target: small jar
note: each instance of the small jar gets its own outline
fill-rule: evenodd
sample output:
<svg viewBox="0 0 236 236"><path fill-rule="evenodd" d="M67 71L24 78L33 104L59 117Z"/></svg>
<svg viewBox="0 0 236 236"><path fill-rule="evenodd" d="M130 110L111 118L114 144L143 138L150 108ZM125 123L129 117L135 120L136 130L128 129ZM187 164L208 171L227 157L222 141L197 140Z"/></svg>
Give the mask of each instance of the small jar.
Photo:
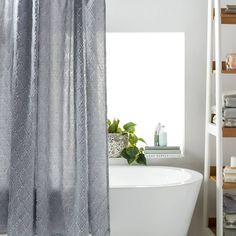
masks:
<svg viewBox="0 0 236 236"><path fill-rule="evenodd" d="M226 57L226 68L230 70L235 70L236 68L236 53L230 53L232 54L228 54Z"/></svg>

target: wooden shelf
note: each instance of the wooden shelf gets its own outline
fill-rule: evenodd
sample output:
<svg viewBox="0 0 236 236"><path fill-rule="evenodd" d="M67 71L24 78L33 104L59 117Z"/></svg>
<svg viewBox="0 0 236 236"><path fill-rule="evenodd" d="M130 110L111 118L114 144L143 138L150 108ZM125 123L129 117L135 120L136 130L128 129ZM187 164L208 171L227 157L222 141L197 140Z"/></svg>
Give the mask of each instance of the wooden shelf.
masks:
<svg viewBox="0 0 236 236"><path fill-rule="evenodd" d="M223 137L236 137L236 128L231 128L223 127Z"/></svg>
<svg viewBox="0 0 236 236"><path fill-rule="evenodd" d="M223 189L236 189L236 183L223 183ZM210 176L210 179L215 182L216 182L216 176Z"/></svg>
<svg viewBox="0 0 236 236"><path fill-rule="evenodd" d="M214 182L216 182L216 168L215 166L211 166L210 169L210 178L209 176L210 180L212 180ZM223 189L236 189L236 183L232 183L224 182L223 185Z"/></svg>
<svg viewBox="0 0 236 236"><path fill-rule="evenodd" d="M209 25L208 32L208 56L207 60L211 60L212 45L215 45L215 54L220 53L222 47L221 42L220 36L222 35L221 28L218 23L231 25L236 24L236 14L227 13L225 8L217 8L213 10L213 18L209 13L212 14L212 9L210 9L208 13L208 17L210 17L208 23L210 24L212 20L215 20L215 35L213 36L211 31L213 26ZM222 127L224 124L218 116L217 129L215 124L211 123L212 121L210 119L205 132L214 136L217 137L216 142L216 146L219 145L221 149L223 145L222 138L236 138L236 127L234 128ZM224 226L224 221L223 223L221 208L219 212L217 207L216 218L208 218L207 209L205 211L204 218L207 217L208 219L208 226L205 230L204 234L213 236L220 233L223 235L222 229ZM211 66L212 72L216 72L216 63L220 74L236 75L236 70L227 69L227 65L225 61L221 61L218 57L219 60L212 62ZM218 200L222 200L222 189L236 189L236 183L229 183L223 182L219 184L223 186L219 186L217 181L216 196L216 202L220 204L222 207L223 202L222 201L219 203ZM223 169L221 170L222 166L220 164L220 170L217 164L217 176L216 173L216 167L214 166L210 167L209 181L213 181L216 186L216 179L222 179L221 176L223 177ZM205 157L207 161L205 163L205 169L208 175L210 157L210 153L206 153ZM207 98L211 97L212 91L212 86L208 82L207 87ZM216 157L216 163L223 159L222 153L218 153ZM210 199L208 199L207 193L204 197L205 208L209 207L207 203ZM209 136L208 134L205 144L206 148L210 148ZM218 88L221 90L222 85L216 81L215 85L216 91ZM216 100L221 98L219 94L214 91L216 95ZM207 190L207 183L205 188L205 185L203 190ZM222 137L219 137L219 133L222 135ZM215 4L211 3L210 7ZM220 232L218 232L217 227L218 227ZM208 75L208 81L210 75ZM220 17L220 19L217 18Z"/></svg>
<svg viewBox="0 0 236 236"><path fill-rule="evenodd" d="M208 221L208 226L212 232L216 235L216 218L209 218Z"/></svg>
<svg viewBox="0 0 236 236"><path fill-rule="evenodd" d="M222 63L222 73L225 74L236 74L236 70L231 70L226 68L226 63L224 60ZM215 69L215 61L213 61L212 64L212 70L214 73Z"/></svg>
<svg viewBox="0 0 236 236"><path fill-rule="evenodd" d="M221 23L224 24L236 24L236 14L232 14L228 13L225 12L225 8L222 8L221 11ZM215 15L214 13L214 15L213 18Z"/></svg>
<svg viewBox="0 0 236 236"><path fill-rule="evenodd" d="M236 24L236 14L233 14L225 13L225 8L222 8L221 11L221 20L222 24Z"/></svg>
<svg viewBox="0 0 236 236"><path fill-rule="evenodd" d="M234 128L223 127L222 130L223 133L222 134L224 138L232 138L236 137L236 127ZM211 122L208 126L208 132L213 135L216 136L216 125L212 123Z"/></svg>

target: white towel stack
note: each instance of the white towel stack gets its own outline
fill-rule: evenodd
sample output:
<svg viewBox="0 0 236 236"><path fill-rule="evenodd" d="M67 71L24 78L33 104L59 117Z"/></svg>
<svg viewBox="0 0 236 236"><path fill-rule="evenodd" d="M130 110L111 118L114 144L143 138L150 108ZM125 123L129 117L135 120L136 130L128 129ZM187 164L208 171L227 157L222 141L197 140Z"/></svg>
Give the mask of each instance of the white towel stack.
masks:
<svg viewBox="0 0 236 236"><path fill-rule="evenodd" d="M222 101L223 106L222 110L223 126L226 127L236 127L236 92L235 90L223 94ZM212 121L214 123L216 123L216 118L217 120L216 113L216 108L214 105L212 108L212 116L213 114Z"/></svg>

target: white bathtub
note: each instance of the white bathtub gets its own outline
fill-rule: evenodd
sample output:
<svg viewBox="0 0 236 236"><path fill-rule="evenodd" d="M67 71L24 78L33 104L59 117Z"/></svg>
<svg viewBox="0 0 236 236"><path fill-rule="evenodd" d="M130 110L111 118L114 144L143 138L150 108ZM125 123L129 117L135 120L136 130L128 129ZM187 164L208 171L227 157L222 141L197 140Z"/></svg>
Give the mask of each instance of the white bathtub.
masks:
<svg viewBox="0 0 236 236"><path fill-rule="evenodd" d="M110 184L110 203L111 225L111 236L186 236L188 231L194 209L202 181L202 175L195 171L186 169L167 167L160 167L152 166L148 167L130 166L110 166L109 170Z"/></svg>

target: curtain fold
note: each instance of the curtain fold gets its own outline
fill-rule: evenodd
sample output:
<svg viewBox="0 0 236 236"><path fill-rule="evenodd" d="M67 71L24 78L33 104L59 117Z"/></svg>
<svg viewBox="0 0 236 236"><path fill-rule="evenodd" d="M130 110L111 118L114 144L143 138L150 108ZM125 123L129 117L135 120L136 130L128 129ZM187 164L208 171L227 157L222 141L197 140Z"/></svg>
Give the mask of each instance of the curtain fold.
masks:
<svg viewBox="0 0 236 236"><path fill-rule="evenodd" d="M7 224L7 233L11 236L31 236L35 233L39 236L64 235L69 236L86 236L90 234L96 236L104 236L109 235L108 163L107 158L105 54L105 5L104 0L61 0L57 1L39 0L4 0L1 7L0 26L0 60L5 57L8 50L7 58L4 62L10 68L6 72L0 64L0 90L4 92L4 97L0 95L0 109L7 109L6 115L0 114L0 130L3 131L0 138L0 162L5 164L4 168L0 167L0 207L3 206L0 210L0 231L4 232ZM5 42L3 36L8 37L12 34L11 41ZM11 120L8 125L4 126L5 120ZM9 208L3 208L6 202Z"/></svg>
<svg viewBox="0 0 236 236"><path fill-rule="evenodd" d="M36 151L36 92L37 76L33 69L34 62L35 59L32 50L33 45L32 36L34 32L32 32L32 9L33 9L31 1L19 1L17 5L14 1L13 15L18 19L13 18L13 25L15 32L13 30L14 43L13 41L14 53L12 75L12 97L11 106L12 110L11 121L11 151L9 192L8 223L8 235L31 235L33 231L33 224L34 186L34 167Z"/></svg>
<svg viewBox="0 0 236 236"><path fill-rule="evenodd" d="M0 1L0 61L1 59L0 68L0 233L6 232L8 215L8 204L9 173L9 169L11 150L11 124L10 120L11 114L11 86L13 50L12 20L13 20L12 14L13 12L13 1Z"/></svg>

